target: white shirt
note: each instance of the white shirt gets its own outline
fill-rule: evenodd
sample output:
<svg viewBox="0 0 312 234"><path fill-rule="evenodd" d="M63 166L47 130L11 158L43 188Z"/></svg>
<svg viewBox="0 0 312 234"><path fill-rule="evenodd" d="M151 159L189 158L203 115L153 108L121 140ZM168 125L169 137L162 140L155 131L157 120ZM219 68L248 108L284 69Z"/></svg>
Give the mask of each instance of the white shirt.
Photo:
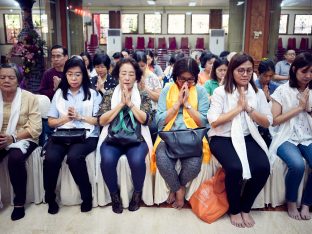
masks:
<svg viewBox="0 0 312 234"><path fill-rule="evenodd" d="M210 124L217 120L221 114L224 114L230 111L228 103L226 100L226 93L223 86L221 86L216 89L211 97L211 104L207 114L208 120ZM269 104L267 102L265 95L261 89L258 89L258 92L256 93L257 99L257 106L255 109L256 111L266 115L271 125L272 122L272 116ZM214 136L218 136L231 137L231 131L232 121L222 124L215 128L211 128L208 134L209 137ZM244 116L245 115L241 115L241 122L243 130L245 136L250 134L246 120Z"/></svg>

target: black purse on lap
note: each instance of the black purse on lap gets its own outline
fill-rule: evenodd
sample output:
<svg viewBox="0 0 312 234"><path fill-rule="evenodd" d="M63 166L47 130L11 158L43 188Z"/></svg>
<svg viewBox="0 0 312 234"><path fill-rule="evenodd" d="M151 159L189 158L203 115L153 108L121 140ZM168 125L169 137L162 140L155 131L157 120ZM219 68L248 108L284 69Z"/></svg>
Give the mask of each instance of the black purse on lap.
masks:
<svg viewBox="0 0 312 234"><path fill-rule="evenodd" d="M86 138L86 133L88 129L81 128L77 128L65 129L59 128L61 129L56 129L56 130L51 136L52 141L56 143L62 143L66 144L79 143L83 142Z"/></svg>
<svg viewBox="0 0 312 234"><path fill-rule="evenodd" d="M202 141L203 137L207 134L209 128L201 127L203 128L187 129L182 130L164 131L160 131L159 134L160 138L165 142L166 146L168 152L167 153L168 157L175 159L181 158L194 157L201 157L203 153Z"/></svg>

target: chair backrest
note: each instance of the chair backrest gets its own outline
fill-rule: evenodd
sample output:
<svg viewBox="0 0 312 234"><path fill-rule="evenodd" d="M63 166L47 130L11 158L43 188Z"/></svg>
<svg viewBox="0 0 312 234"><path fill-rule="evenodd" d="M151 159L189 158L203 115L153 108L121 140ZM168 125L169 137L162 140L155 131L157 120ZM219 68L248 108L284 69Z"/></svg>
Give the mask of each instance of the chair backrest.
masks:
<svg viewBox="0 0 312 234"><path fill-rule="evenodd" d="M197 38L196 43L196 44L195 48L198 49L204 49L204 38L200 37L201 38Z"/></svg>
<svg viewBox="0 0 312 234"><path fill-rule="evenodd" d="M133 49L133 38L131 37L125 37L125 48L131 50Z"/></svg>
<svg viewBox="0 0 312 234"><path fill-rule="evenodd" d="M147 48L152 49L156 48L155 47L155 38L151 37L149 37Z"/></svg>
<svg viewBox="0 0 312 234"><path fill-rule="evenodd" d="M137 37L137 49L145 49L145 38L143 37Z"/></svg>
<svg viewBox="0 0 312 234"><path fill-rule="evenodd" d="M93 46L98 46L98 36L95 34L91 34L90 39L90 45Z"/></svg>
<svg viewBox="0 0 312 234"><path fill-rule="evenodd" d="M183 49L189 49L189 44L188 37L182 37L181 40L181 44L180 48Z"/></svg>
<svg viewBox="0 0 312 234"><path fill-rule="evenodd" d="M175 37L169 37L169 48L167 49L172 50L176 50L177 49L177 45Z"/></svg>
<svg viewBox="0 0 312 234"><path fill-rule="evenodd" d="M302 50L307 50L308 48L308 38L301 38L299 49Z"/></svg>
<svg viewBox="0 0 312 234"><path fill-rule="evenodd" d="M278 40L278 49L282 49L283 47L283 43L282 38L279 37Z"/></svg>
<svg viewBox="0 0 312 234"><path fill-rule="evenodd" d="M165 37L161 37L163 38L158 38L158 49L167 49L166 42L166 41Z"/></svg>
<svg viewBox="0 0 312 234"><path fill-rule="evenodd" d="M51 103L49 98L47 96L43 95L36 94L36 97L38 101L39 105L39 110L41 114L41 118L46 119L48 118L48 113L50 106Z"/></svg>

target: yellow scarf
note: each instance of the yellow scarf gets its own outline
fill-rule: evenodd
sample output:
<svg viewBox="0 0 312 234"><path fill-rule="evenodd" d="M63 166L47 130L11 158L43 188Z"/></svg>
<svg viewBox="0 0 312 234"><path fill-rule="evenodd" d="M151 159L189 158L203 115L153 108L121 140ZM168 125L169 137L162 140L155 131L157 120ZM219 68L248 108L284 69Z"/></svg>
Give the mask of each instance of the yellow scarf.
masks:
<svg viewBox="0 0 312 234"><path fill-rule="evenodd" d="M179 91L178 87L174 82L169 89L168 94L167 92L166 102L167 110L171 108L178 101ZM189 91L189 94L188 101L194 110L197 110L198 106L198 100L197 91L195 86L192 86ZM151 163L150 168L151 166L151 172L154 173L156 172L156 150L161 140L162 139L158 136L154 145L152 153ZM203 141L203 163L209 163L211 155L211 154L207 139L204 136ZM187 128L196 128L198 127L194 120L192 119L185 108L183 108L183 119L185 124ZM164 128L163 130L168 132L171 128L178 114L178 111L175 116L170 120Z"/></svg>

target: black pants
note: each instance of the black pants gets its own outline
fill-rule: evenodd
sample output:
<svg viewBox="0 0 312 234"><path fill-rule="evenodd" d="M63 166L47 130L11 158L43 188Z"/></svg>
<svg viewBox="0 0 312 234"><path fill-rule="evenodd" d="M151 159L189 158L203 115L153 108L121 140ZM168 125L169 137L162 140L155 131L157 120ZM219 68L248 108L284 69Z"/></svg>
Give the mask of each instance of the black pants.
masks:
<svg viewBox="0 0 312 234"><path fill-rule="evenodd" d="M1 149L0 152L0 157L1 159L8 155L8 166L10 179L13 189L15 195L14 200L14 205L17 206L22 206L25 204L26 198L27 173L26 170L26 161L30 154L35 150L38 145L36 143L29 141L30 144L25 154L23 154L21 150L16 148L10 148L9 150Z"/></svg>
<svg viewBox="0 0 312 234"><path fill-rule="evenodd" d="M82 143L76 143L71 145L55 143L49 140L46 150L45 161L44 159L43 166L44 187L45 191L45 201L48 203L55 201L55 190L59 173L63 159L67 154L67 163L75 182L78 186L80 191L82 201L88 201L92 200L92 190L89 178L85 159L87 155L96 149L98 138L94 137L89 137Z"/></svg>
<svg viewBox="0 0 312 234"><path fill-rule="evenodd" d="M266 154L251 136L249 134L245 139L248 160L252 178L246 181L243 181L242 174L242 165L238 156L234 148L230 137L226 137L212 136L210 143L210 150L220 163L224 169L226 174L225 180L225 184L229 206L229 210L230 214L237 214L241 212L249 212L257 196L264 186L270 173L270 165Z"/></svg>

